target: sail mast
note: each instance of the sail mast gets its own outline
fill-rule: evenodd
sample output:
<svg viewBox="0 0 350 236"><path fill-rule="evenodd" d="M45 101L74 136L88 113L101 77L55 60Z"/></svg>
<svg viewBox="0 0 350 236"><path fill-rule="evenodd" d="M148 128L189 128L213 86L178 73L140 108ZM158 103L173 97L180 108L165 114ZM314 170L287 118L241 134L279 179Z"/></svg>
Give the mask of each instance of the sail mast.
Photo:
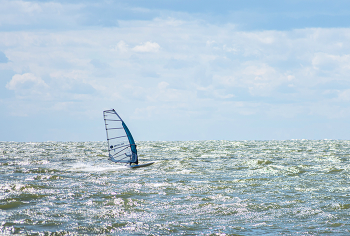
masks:
<svg viewBox="0 0 350 236"><path fill-rule="evenodd" d="M105 126L106 134L108 146L109 147L110 146L109 143L109 138L107 129L106 114L104 110L103 114L104 116ZM110 156L110 150L108 147L109 156Z"/></svg>

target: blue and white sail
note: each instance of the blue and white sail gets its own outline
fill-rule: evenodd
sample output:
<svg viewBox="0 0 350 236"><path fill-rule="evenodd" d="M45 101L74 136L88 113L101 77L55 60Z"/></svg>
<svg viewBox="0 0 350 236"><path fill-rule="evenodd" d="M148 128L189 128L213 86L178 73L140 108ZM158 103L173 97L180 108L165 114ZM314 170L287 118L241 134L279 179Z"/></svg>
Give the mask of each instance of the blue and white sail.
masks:
<svg viewBox="0 0 350 236"><path fill-rule="evenodd" d="M128 128L124 122L114 109L110 110L103 111L108 144L109 160L114 162L127 163L133 163L138 164L138 158L136 146L135 142Z"/></svg>

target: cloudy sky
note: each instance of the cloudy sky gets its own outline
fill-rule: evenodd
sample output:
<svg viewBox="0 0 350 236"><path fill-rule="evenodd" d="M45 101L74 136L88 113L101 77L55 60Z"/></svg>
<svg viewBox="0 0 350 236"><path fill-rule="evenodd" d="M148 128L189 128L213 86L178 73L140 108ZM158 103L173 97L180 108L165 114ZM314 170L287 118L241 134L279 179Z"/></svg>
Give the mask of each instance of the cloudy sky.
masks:
<svg viewBox="0 0 350 236"><path fill-rule="evenodd" d="M114 107L128 125L136 140L225 140L350 139L350 0L239 0L165 0L136 0L26 1L0 0L0 141L93 141L106 140L102 111Z"/></svg>

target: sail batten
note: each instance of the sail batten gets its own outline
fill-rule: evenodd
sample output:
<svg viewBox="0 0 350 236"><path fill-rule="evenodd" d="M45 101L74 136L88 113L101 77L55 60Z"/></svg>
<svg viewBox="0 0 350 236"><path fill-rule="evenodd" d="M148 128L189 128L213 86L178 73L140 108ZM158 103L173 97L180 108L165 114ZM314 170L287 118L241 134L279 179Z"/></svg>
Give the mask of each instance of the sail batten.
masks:
<svg viewBox="0 0 350 236"><path fill-rule="evenodd" d="M105 126L107 136L109 159L114 162L129 163L134 163L138 164L138 158L136 146L135 142L128 128L124 122L114 109L110 110L103 111L104 116Z"/></svg>
<svg viewBox="0 0 350 236"><path fill-rule="evenodd" d="M119 138L128 137L126 136L119 136L121 137L116 137L108 139L106 140L118 139Z"/></svg>
<svg viewBox="0 0 350 236"><path fill-rule="evenodd" d="M129 147L129 145L123 145L119 146L116 146L118 147L114 146L115 147L110 149L112 150L123 147Z"/></svg>

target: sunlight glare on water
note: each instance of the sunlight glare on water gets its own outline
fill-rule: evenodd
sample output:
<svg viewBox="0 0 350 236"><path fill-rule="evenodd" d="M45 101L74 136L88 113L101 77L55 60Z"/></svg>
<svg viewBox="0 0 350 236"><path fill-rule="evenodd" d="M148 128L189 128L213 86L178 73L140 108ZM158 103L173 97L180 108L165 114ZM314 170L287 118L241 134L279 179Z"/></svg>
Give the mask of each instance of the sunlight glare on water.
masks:
<svg viewBox="0 0 350 236"><path fill-rule="evenodd" d="M303 235L327 234L349 235L350 194L349 179L350 161L350 141L326 140L291 140L287 141L220 141L138 142L140 164L155 161L153 165L137 169L132 169L107 161L107 144L103 142L54 142L32 143L0 142L0 234L49 234L57 233L61 235L76 234L152 235L217 234L256 235L262 234Z"/></svg>

